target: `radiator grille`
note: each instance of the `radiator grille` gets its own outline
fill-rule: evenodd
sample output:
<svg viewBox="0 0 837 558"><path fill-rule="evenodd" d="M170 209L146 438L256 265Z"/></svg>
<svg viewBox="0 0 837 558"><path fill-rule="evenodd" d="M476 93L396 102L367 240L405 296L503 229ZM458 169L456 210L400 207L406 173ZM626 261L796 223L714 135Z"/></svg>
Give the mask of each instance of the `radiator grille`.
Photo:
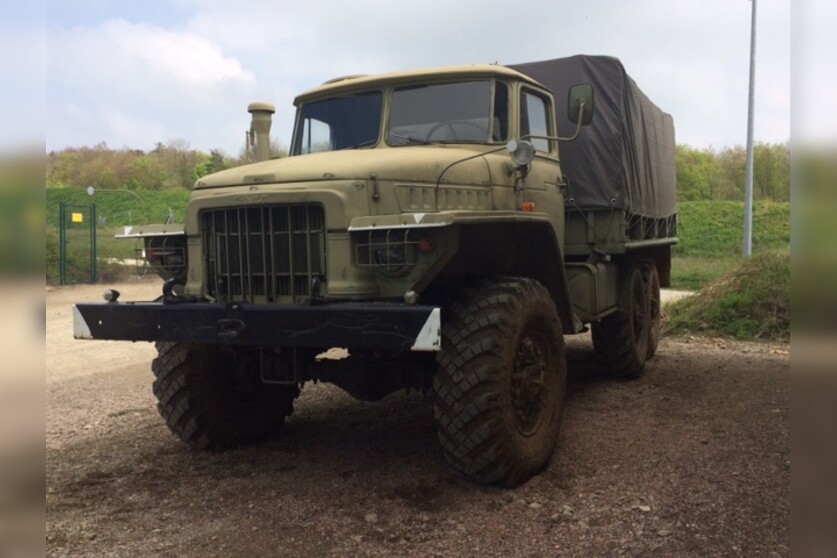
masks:
<svg viewBox="0 0 837 558"><path fill-rule="evenodd" d="M282 205L270 206L206 210L201 213L201 221L206 271L206 287L208 295L225 301L272 302L279 297L310 297L313 278L326 281L326 237L324 211L320 205Z"/></svg>

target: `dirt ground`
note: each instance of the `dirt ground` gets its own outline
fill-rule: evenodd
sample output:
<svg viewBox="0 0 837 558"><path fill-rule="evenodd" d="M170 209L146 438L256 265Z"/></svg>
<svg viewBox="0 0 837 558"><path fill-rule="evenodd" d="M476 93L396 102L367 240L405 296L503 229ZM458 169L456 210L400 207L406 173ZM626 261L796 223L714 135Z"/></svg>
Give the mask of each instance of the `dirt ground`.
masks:
<svg viewBox="0 0 837 558"><path fill-rule="evenodd" d="M102 285L47 289L47 331L46 532L48 556L668 556L785 556L789 554L790 486L789 415L790 347L700 338L664 338L643 379L631 382L609 379L596 370L588 336L569 340L570 387L559 445L549 469L513 491L475 485L448 468L437 443L430 401L415 394L395 394L378 403L357 402L328 384L307 385L281 436L255 447L221 453L204 453L189 449L171 435L156 410L150 387L153 345L72 340L72 302L101 300ZM152 299L159 293L159 283L147 281L117 285L125 300Z"/></svg>

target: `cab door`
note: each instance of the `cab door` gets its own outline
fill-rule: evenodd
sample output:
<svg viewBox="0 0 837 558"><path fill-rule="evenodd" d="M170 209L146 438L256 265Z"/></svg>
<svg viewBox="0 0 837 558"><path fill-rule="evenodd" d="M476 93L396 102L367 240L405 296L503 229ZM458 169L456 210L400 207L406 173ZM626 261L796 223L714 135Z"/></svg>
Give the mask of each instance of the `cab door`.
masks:
<svg viewBox="0 0 837 558"><path fill-rule="evenodd" d="M558 142L553 139L556 135L554 104L552 96L543 91L522 84L519 91L518 137L531 142L536 152L527 174L523 179L522 202L533 202L535 212L548 214L563 252L564 206L564 195L561 187L562 179L558 156Z"/></svg>

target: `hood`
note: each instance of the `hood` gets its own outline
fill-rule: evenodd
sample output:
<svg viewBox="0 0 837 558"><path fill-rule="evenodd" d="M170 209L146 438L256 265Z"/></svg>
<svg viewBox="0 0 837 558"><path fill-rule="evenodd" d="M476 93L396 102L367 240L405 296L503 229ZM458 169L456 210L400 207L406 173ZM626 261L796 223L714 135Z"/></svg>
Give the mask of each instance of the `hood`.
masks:
<svg viewBox="0 0 837 558"><path fill-rule="evenodd" d="M205 176L197 182L196 188L203 188L266 183L278 184L330 180L366 180L374 177L378 180L435 183L444 169L457 162L479 154L484 147L472 148L437 146L407 146L394 148L365 149L325 152L275 159L234 168ZM444 175L444 182L466 185L482 185L490 183L492 173L486 160L492 160L492 166L510 161L504 149L495 153L474 158L452 166Z"/></svg>

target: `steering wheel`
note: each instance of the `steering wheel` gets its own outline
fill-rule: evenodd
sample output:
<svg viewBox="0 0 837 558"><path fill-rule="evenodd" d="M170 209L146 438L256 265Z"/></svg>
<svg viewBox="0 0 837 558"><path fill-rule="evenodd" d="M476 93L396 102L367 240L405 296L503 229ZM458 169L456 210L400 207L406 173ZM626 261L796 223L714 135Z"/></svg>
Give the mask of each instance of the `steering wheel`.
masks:
<svg viewBox="0 0 837 558"><path fill-rule="evenodd" d="M487 130L481 126L472 122L459 120L449 121L440 122L432 126L425 137L425 141L431 142L431 139L438 130L444 127L448 128L451 136L454 140L458 139L454 125L459 125L473 128L480 132L487 139Z"/></svg>

